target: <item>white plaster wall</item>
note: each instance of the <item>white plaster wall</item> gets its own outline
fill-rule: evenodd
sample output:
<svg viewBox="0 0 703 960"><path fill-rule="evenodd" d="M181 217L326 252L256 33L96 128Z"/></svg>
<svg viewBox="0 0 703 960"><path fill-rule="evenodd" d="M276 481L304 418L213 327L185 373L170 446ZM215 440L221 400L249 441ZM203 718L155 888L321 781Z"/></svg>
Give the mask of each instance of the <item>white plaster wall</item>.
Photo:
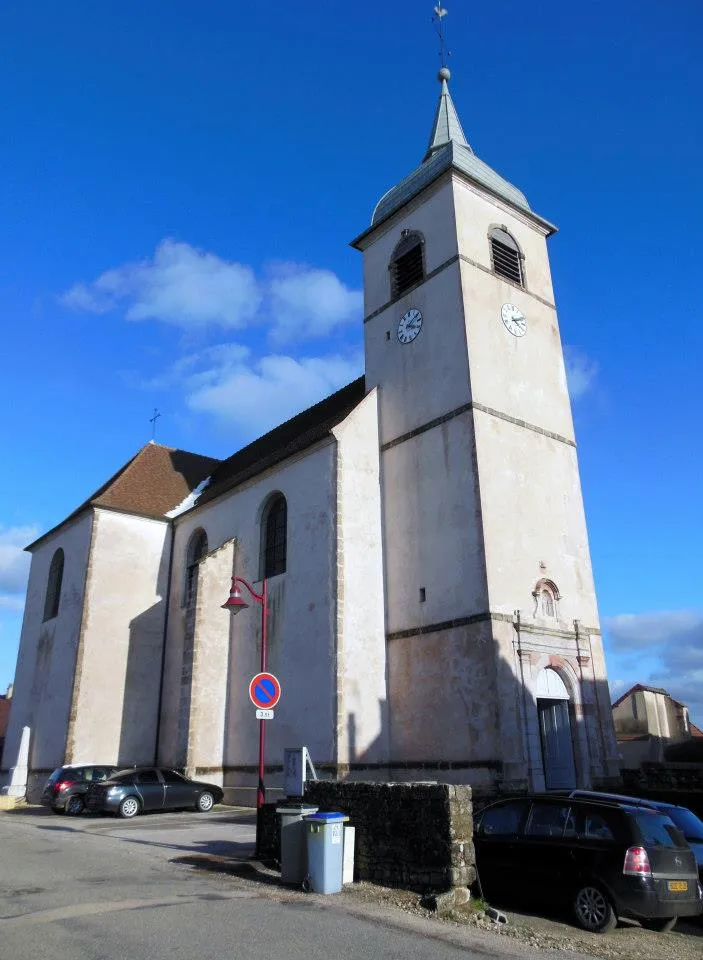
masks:
<svg viewBox="0 0 703 960"><path fill-rule="evenodd" d="M86 570L91 540L92 514L88 511L74 521L62 527L33 550L15 680L12 706L3 757L3 770L11 767L16 763L23 726L31 729L29 769L51 770L63 763L77 649L80 630ZM61 547L64 552L64 568L58 616L43 623L43 615L50 564L55 551Z"/></svg>
<svg viewBox="0 0 703 960"><path fill-rule="evenodd" d="M181 516L176 524L160 749L162 762L173 762L176 748L177 719L185 619L183 606L184 558L189 537L198 527L206 530L210 552L234 538L237 542L234 560L236 574L245 578L259 591L260 516L270 494L279 491L287 498L288 518L287 572L269 580L268 669L280 678L283 693L273 721L266 722L266 757L268 763L282 763L284 747L306 744L314 761L328 761L336 755L335 660L336 587L336 451L334 442L327 442L261 475L214 502ZM231 636L229 693L223 751L225 766L256 765L258 754L258 722L248 695L249 680L260 668L261 607L255 604L235 617L218 608L212 615L212 630L217 616L221 616L221 630ZM207 591L222 604L229 594L229 578L224 578L219 591ZM230 783L251 783L253 774L231 771L227 776Z"/></svg>
<svg viewBox="0 0 703 960"><path fill-rule="evenodd" d="M192 773L212 773L219 784L223 782L222 772L228 699L228 679L230 675L230 634L222 620L224 612L221 608L223 597L222 584L229 582L234 570L235 541L228 541L203 559L199 565L194 639L193 676L187 758L187 770Z"/></svg>
<svg viewBox="0 0 703 960"><path fill-rule="evenodd" d="M554 297L546 244L546 229L524 213L510 206L497 198L486 195L455 172L453 178L455 217L459 253L493 274L488 233L492 227L506 227L518 244L524 257L525 286L527 291L553 304ZM506 287L511 290L519 291L518 287L507 283Z"/></svg>
<svg viewBox="0 0 703 960"><path fill-rule="evenodd" d="M556 583L561 595L558 605L560 619L570 626L575 618L589 627L598 627L598 618L575 448L479 411L475 411L476 444L490 606L495 611L510 614L516 609L534 612L532 593L539 578L547 577Z"/></svg>
<svg viewBox="0 0 703 960"><path fill-rule="evenodd" d="M367 240L363 242L364 254L364 279L365 317L387 304L391 298L390 277L388 267L393 251L401 239L401 231L406 228L418 231L425 237L425 270L427 275L458 253L457 236L454 227L454 200L448 175L432 185L423 195L407 205L397 214L385 223Z"/></svg>
<svg viewBox="0 0 703 960"><path fill-rule="evenodd" d="M386 686L386 655L381 512L378 435L378 395L373 390L352 413L332 431L337 439L338 525L338 562L337 719L340 763L360 762L380 764L388 760L389 710Z"/></svg>
<svg viewBox="0 0 703 960"><path fill-rule="evenodd" d="M390 633L416 626L423 626L484 612L488 607L480 507L473 458L474 439L471 413L468 412L385 451L382 455L383 524L386 558L387 628ZM425 588L425 602L420 602L420 588Z"/></svg>
<svg viewBox="0 0 703 960"><path fill-rule="evenodd" d="M364 254L366 313L385 305L382 312L365 322L365 373L367 390L379 386L379 437L382 445L467 403L470 397L459 267L456 261L415 289L390 304L390 258L403 229L419 230L425 237L425 265L427 275L457 254L451 182L447 181L435 186L421 205L412 204L388 226L380 230ZM424 317L421 332L411 344L401 344L397 337L398 322L410 308L419 309Z"/></svg>
<svg viewBox="0 0 703 960"><path fill-rule="evenodd" d="M389 686L393 710L391 727L392 759L410 762L433 762L438 761L473 764L477 767L501 757L499 714L500 710L496 682L496 650L489 623L484 622L470 626L389 640ZM471 767L465 766L460 779L467 784L472 782ZM437 780L436 772L424 776Z"/></svg>
<svg viewBox="0 0 703 960"><path fill-rule="evenodd" d="M98 761L128 765L153 762L158 705L171 532L168 523L96 508L94 539L88 580L82 654L79 658L80 674L72 748L72 763Z"/></svg>

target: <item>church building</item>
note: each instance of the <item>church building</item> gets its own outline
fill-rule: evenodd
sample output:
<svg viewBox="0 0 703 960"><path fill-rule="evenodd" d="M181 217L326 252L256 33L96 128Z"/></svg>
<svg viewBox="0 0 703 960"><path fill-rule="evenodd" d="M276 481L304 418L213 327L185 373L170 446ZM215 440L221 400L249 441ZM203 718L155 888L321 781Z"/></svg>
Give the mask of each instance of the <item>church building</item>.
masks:
<svg viewBox="0 0 703 960"><path fill-rule="evenodd" d="M449 71L442 67L440 96L427 149L419 166L380 198L368 225L351 244L363 255L365 375L222 461L149 443L70 516L27 548L32 558L11 714L0 776L7 792L30 791L62 763L165 764L224 785L228 801L254 804L259 728L247 688L260 663L263 610L255 602L235 618L223 607L234 575L267 594L268 669L280 680L283 695L266 727L267 784L280 784L284 748L305 745L324 777L469 783L479 795L615 783L618 765L569 398L547 249L554 225L533 211L524 194L478 158L467 141L448 89Z"/></svg>

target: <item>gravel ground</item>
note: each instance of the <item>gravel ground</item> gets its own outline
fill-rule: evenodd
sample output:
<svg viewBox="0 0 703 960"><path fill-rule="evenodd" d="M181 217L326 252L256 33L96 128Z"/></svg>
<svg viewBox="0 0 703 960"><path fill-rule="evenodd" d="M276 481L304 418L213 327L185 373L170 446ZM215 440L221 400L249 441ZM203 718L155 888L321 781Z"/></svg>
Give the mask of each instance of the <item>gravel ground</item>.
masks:
<svg viewBox="0 0 703 960"><path fill-rule="evenodd" d="M555 957L571 954L609 960L703 960L703 922L694 924L680 921L673 932L658 934L644 929L635 923L624 922L608 934L590 934L572 925L566 917L551 919L513 910L503 911L508 917L508 924L497 924L486 917L475 901L471 901L441 918L425 904L424 898L414 892L362 882L345 887L342 893L333 897L337 905L354 913L392 922L405 916L439 925L448 931L468 926L476 929L477 943L485 949L495 937L507 946L506 938L529 951L529 957L534 955L529 948L552 952ZM260 895L280 900L293 901L311 896L290 888L280 888L280 872L257 861L235 862L224 858L186 856L172 861L206 870L221 870L244 884L257 887Z"/></svg>
<svg viewBox="0 0 703 960"><path fill-rule="evenodd" d="M496 936L513 938L531 946L546 950L572 951L612 960L703 960L703 924L679 922L674 931L666 934L659 934L648 931L633 923L624 922L609 934L591 934L571 925L567 919L551 919L511 910L506 912L508 924L495 924L476 908L475 902L471 902L453 911L439 922L458 925L467 924L492 933ZM343 896L348 899L386 905L390 909L397 909L426 916L430 915L417 894L406 891L381 887L367 883L357 883L350 887L346 887Z"/></svg>

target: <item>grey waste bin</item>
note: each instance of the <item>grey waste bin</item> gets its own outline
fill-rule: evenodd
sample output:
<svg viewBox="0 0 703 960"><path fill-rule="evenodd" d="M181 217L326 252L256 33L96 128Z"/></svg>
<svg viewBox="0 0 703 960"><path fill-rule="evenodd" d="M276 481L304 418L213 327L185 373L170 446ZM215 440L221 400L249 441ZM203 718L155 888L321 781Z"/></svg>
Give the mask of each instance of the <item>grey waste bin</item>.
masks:
<svg viewBox="0 0 703 960"><path fill-rule="evenodd" d="M304 817L317 812L318 807L302 803L292 804L277 808L276 812L279 817L281 850L281 882L288 884L301 885L307 874L307 853Z"/></svg>
<svg viewBox="0 0 703 960"><path fill-rule="evenodd" d="M318 894L328 894L340 892L342 888L343 872L344 825L349 819L347 815L336 812L324 812L306 816L305 821L307 836L308 874L311 889Z"/></svg>

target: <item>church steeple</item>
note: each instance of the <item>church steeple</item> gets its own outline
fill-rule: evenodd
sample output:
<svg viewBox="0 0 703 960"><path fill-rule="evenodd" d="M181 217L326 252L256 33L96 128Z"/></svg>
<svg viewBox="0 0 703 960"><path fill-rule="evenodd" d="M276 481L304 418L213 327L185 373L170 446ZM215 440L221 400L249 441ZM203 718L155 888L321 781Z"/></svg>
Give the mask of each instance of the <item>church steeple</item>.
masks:
<svg viewBox="0 0 703 960"><path fill-rule="evenodd" d="M448 87L448 81L452 75L447 67L442 67L437 75L441 83L441 91L427 151L422 162L427 161L438 149L450 142L455 142L473 152L466 138Z"/></svg>

